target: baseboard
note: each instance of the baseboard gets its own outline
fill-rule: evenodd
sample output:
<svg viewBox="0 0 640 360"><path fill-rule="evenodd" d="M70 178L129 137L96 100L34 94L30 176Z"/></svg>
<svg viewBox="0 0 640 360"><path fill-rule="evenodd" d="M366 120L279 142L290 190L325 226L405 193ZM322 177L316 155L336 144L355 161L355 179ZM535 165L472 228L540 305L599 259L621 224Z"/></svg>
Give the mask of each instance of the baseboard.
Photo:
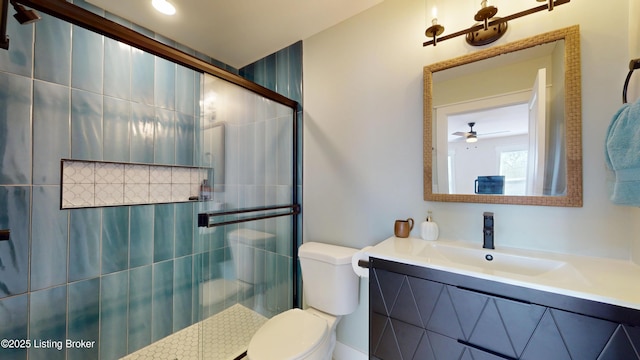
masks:
<svg viewBox="0 0 640 360"><path fill-rule="evenodd" d="M336 343L333 355L333 360L368 360L368 355L356 349L346 345L340 342L336 342Z"/></svg>

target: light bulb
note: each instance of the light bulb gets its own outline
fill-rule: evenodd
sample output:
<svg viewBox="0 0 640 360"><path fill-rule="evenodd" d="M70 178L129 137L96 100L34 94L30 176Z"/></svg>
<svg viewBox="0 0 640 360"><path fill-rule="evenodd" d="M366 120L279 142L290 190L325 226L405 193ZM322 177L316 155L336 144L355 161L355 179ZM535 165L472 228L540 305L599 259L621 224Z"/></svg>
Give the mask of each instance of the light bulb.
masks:
<svg viewBox="0 0 640 360"><path fill-rule="evenodd" d="M173 15L177 12L175 8L172 4L165 0L152 0L152 4L156 10L166 15Z"/></svg>

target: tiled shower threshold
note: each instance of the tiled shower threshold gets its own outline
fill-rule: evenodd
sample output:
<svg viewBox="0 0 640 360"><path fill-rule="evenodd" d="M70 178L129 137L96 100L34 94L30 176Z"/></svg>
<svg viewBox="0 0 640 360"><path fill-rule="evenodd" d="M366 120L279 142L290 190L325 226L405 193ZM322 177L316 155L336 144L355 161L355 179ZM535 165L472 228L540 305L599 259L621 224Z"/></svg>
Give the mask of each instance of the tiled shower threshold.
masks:
<svg viewBox="0 0 640 360"><path fill-rule="evenodd" d="M256 312L240 304L236 304L225 310L198 323L192 325L128 355L120 360L198 360L202 359L223 360L232 360L238 358L246 350L252 336L268 319Z"/></svg>

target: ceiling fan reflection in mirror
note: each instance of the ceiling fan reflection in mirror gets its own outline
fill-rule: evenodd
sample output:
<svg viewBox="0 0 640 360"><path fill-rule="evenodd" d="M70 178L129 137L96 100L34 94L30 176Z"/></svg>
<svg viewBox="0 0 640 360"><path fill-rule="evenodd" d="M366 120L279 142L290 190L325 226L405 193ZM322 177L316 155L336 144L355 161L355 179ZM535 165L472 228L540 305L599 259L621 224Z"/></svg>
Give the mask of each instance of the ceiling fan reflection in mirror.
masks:
<svg viewBox="0 0 640 360"><path fill-rule="evenodd" d="M477 142L477 135L476 131L473 130L473 126L475 126L475 122L469 122L468 124L470 128L469 132L461 132L459 131L452 134L453 135L464 137L466 142L470 143Z"/></svg>
<svg viewBox="0 0 640 360"><path fill-rule="evenodd" d="M476 122L470 122L466 124L471 128L468 132L462 132L460 131L452 133L452 135L461 137L463 139L468 143L473 143L478 141L478 136L483 137L489 135L511 132L508 130L503 130L485 133L478 134L473 128L476 124Z"/></svg>

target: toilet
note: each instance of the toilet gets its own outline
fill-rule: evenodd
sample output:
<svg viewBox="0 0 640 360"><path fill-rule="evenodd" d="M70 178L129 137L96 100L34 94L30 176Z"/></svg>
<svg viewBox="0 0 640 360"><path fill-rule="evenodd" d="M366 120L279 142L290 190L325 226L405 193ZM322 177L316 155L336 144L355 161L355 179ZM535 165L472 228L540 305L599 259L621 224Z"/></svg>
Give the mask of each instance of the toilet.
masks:
<svg viewBox="0 0 640 360"><path fill-rule="evenodd" d="M299 252L305 300L309 307L305 310L291 309L275 316L269 320L255 333L248 346L247 356L248 360L330 360L336 343L336 327L342 316L354 312L359 302L359 278L353 271L350 260L358 250L350 248L322 243L308 242L300 246Z"/></svg>
<svg viewBox="0 0 640 360"><path fill-rule="evenodd" d="M199 284L199 297L200 305L206 314L216 313L225 308L224 303L233 302L239 297L245 299L252 297L255 299L254 310L260 310L263 306L260 297L264 287L265 277L265 252L275 249L275 235L250 229L241 228L229 232L228 241L236 277L220 278L215 278L204 281Z"/></svg>
<svg viewBox="0 0 640 360"><path fill-rule="evenodd" d="M257 256L259 253L275 249L275 235L268 233L245 228L241 228L231 231L228 235L229 245L238 281L248 285L259 285L265 282L265 260L264 256Z"/></svg>

